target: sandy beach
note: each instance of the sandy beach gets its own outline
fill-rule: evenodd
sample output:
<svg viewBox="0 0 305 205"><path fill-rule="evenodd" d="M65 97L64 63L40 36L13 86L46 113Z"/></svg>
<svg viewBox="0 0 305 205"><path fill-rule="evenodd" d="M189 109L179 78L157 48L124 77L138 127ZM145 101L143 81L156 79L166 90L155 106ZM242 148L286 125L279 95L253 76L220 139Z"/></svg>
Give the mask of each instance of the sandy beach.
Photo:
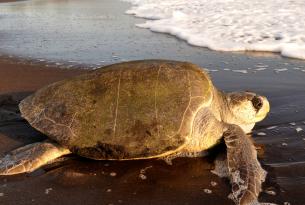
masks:
<svg viewBox="0 0 305 205"><path fill-rule="evenodd" d="M159 160L153 160L130 162L121 162L93 161L71 155L58 162L44 167L33 173L7 177L1 177L0 193L4 193L0 199L3 204L89 204L141 204L145 203L152 204L203 204L233 204L227 197L230 191L228 180L219 178L210 172L213 167L212 158L196 159L180 159L174 160L174 165L170 166ZM304 121L295 121L295 125L287 123L298 117L294 109L285 110L281 113L281 105L285 103L285 98L298 96L298 89L286 87L282 95L277 94L271 95L271 101L274 106L273 115L255 128L254 135L256 142L265 144L265 154L262 160L265 168L269 171L268 179L264 186L266 193L261 194L261 201L282 203L288 200L292 204L303 204L304 198L301 192L305 186L302 180L304 167L304 143L302 139L305 133L297 133L293 127L298 126L304 127ZM29 126L27 122L19 118L6 120L9 116L6 111L18 113L17 105L20 100L37 89L52 82L75 76L88 71L75 69L62 69L55 67L47 67L43 64L20 63L17 59L4 58L0 59L1 92L1 98L0 155L23 145L33 142L40 141L47 138ZM233 74L226 77L229 82L218 80L222 86L228 85L239 77ZM142 169L146 169L145 175L147 179L141 179L140 174ZM295 101L300 103L304 103L304 94ZM212 189L212 194L205 193L204 189ZM237 85L233 84L227 89L236 89ZM215 80L223 78L213 74ZM258 136L257 133L266 133L266 136ZM295 89L295 94L291 94L291 89ZM212 186L211 183L217 182L217 186ZM252 80L250 77L244 81ZM290 116L291 111L295 116ZM116 176L111 176L114 172Z"/></svg>
<svg viewBox="0 0 305 205"><path fill-rule="evenodd" d="M164 34L157 34L150 31L136 28L131 25L143 21L123 14L124 9L128 8L128 4L124 3L121 9L108 10L122 3L115 1L101 1L105 6L105 11L110 19L116 19L104 37L107 41L101 48L100 56L104 61L98 64L97 57L88 58L84 55L79 56L89 65L77 66L83 68L119 62L126 60L153 58L161 58L190 61L207 69L211 74L214 84L219 88L226 91L243 90L251 90L267 96L271 103L271 111L267 119L260 123L255 127L252 135L256 143L264 144L265 152L260 161L268 172L267 180L263 187L263 191L260 196L260 201L281 204L288 202L292 205L305 205L305 197L303 193L305 189L305 82L305 61L289 59L268 53L227 53L211 51L207 49L192 46L174 37ZM73 155L69 155L30 174L25 174L14 176L0 176L0 204L11 205L44 204L48 205L87 204L130 204L193 205L200 204L213 205L218 204L225 205L234 203L227 198L231 188L228 180L220 178L210 172L213 167L213 157L192 159L186 158L175 159L172 167L160 160L127 161L123 162L95 161L86 159ZM66 60L60 60L61 50L51 60L65 61L59 66L46 61L40 62L34 59L7 57L7 50L2 52L0 47L0 77L0 156L20 146L45 139L46 137L32 128L28 123L19 117L18 103L25 97L40 88L53 82L79 75L90 70L86 69L64 69ZM41 52L39 58L47 59L54 56ZM123 35L119 38L118 30L124 30ZM71 61L78 56L71 54ZM213 192L208 194L204 189L208 189ZM138 41L130 40L134 35ZM144 170L145 177L141 176ZM19 53L13 54L18 57Z"/></svg>

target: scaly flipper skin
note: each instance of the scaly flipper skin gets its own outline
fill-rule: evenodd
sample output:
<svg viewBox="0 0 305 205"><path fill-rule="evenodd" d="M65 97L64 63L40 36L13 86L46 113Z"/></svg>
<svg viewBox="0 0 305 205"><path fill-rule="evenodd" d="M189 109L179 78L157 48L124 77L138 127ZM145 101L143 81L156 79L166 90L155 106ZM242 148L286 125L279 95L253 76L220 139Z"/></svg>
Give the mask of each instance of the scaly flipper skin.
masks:
<svg viewBox="0 0 305 205"><path fill-rule="evenodd" d="M232 187L232 198L235 202L237 204L243 205L258 204L257 198L261 190L261 186L264 181L266 176L266 172L261 166L257 159L257 153L254 145L250 138L246 136L246 135L240 127L235 125L229 125L227 130L224 133L224 138L227 148L227 161Z"/></svg>
<svg viewBox="0 0 305 205"><path fill-rule="evenodd" d="M49 141L41 142L30 144L12 151L0 160L0 175L11 175L23 173L27 172L31 172L37 169L51 161L62 156L70 153L69 149L66 149L55 143Z"/></svg>

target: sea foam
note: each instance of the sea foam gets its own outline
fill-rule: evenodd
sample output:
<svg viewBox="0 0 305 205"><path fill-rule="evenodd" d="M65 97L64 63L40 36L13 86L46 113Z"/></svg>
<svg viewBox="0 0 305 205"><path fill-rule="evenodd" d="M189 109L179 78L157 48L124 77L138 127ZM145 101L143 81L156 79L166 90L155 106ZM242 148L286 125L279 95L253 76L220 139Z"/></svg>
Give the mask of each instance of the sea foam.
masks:
<svg viewBox="0 0 305 205"><path fill-rule="evenodd" d="M125 13L148 19L145 23L137 24L138 27L147 28L156 32L169 33L187 41L191 45L206 47L213 50L224 51L261 51L278 52L287 57L305 59L305 0L292 0L290 1L276 0L180 0L122 0L133 4L133 7Z"/></svg>

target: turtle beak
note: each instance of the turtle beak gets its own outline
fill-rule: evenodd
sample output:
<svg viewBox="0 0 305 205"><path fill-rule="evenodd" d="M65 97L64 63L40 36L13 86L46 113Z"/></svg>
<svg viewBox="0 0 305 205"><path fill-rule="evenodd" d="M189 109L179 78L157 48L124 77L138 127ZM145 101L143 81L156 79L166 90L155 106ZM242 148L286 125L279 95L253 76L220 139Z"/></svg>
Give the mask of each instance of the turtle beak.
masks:
<svg viewBox="0 0 305 205"><path fill-rule="evenodd" d="M252 101L253 105L257 111L256 117L255 120L257 122L262 120L266 117L270 110L270 104L266 97L262 96L255 96L253 100Z"/></svg>

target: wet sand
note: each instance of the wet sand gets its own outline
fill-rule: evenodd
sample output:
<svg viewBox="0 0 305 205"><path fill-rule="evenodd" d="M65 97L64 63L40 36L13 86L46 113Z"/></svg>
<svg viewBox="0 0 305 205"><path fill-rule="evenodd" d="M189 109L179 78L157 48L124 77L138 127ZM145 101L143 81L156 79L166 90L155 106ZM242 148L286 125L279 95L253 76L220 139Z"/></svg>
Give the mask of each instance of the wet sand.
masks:
<svg viewBox="0 0 305 205"><path fill-rule="evenodd" d="M260 53L223 53L190 46L184 42L167 35L156 34L146 30L131 28L123 31L130 36L136 35L140 40L136 43L125 44L122 36L120 47L115 46L116 52L128 59L128 55L139 59L148 58L162 58L182 60L187 60L209 69L215 85L224 91L245 90L251 90L266 95L271 103L271 112L267 119L260 123L254 128L253 135L255 142L265 144L265 153L260 160L269 173L260 198L261 202L274 202L280 204L288 202L293 205L305 205L305 199L305 132L296 130L301 127L305 131L305 71L305 62L280 57L276 55ZM181 158L174 160L172 167L160 160L151 160L118 162L94 161L71 155L55 163L46 166L31 174L24 174L16 176L0 177L0 204L10 205L37 204L57 205L66 204L178 204L188 205L204 204L218 205L234 204L226 197L230 192L230 186L228 180L219 178L210 172L213 167L213 158L185 159ZM47 138L30 127L28 123L18 117L18 101L43 86L55 81L71 77L89 71L76 69L63 69L43 63L0 57L0 156L13 149L32 142L40 141ZM110 43L102 48L110 51L106 56L111 56L112 48ZM118 5L116 1L106 1L109 8ZM105 63L119 62L121 59L112 59ZM115 25L111 29L116 31L122 28ZM212 190L211 194L205 193L204 189ZM140 175L144 168L146 178ZM211 185L211 181L218 183L215 187ZM138 52L130 54L131 49ZM147 46L147 39L150 39Z"/></svg>
<svg viewBox="0 0 305 205"><path fill-rule="evenodd" d="M86 70L76 69L60 69L56 66L47 66L46 64L31 62L33 61L26 61L19 59L0 57L0 74L1 78L0 85L0 93L19 92L32 92L45 85L49 84L53 82L77 75L86 72ZM33 78L33 73L36 75Z"/></svg>

